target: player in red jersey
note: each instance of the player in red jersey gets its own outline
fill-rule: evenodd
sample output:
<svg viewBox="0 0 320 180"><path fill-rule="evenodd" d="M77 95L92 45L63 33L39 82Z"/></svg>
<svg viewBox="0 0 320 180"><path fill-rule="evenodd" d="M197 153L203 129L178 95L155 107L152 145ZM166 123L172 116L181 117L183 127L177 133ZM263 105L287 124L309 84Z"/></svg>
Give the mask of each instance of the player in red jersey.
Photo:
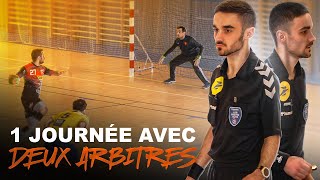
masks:
<svg viewBox="0 0 320 180"><path fill-rule="evenodd" d="M48 111L47 107L44 102L40 99L40 95L42 83L43 76L46 75L53 76L57 76L61 75L64 71L55 71L48 68L42 65L44 63L45 57L42 49L34 49L31 53L32 62L25 65L14 75L9 75L9 84L19 84L20 78L24 77L24 86L21 98L21 101L25 111L25 117L27 121L27 125L22 129L21 136L22 140L28 137L33 133L39 122Z"/></svg>

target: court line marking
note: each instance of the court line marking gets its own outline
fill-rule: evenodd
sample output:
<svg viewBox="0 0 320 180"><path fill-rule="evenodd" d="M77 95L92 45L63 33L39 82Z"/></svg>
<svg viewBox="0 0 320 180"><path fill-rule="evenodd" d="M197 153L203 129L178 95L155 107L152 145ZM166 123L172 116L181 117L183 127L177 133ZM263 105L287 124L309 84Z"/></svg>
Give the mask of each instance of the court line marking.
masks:
<svg viewBox="0 0 320 180"><path fill-rule="evenodd" d="M152 92L157 93L173 95L178 96L187 97L197 99L206 99L208 98L204 98L193 96L187 95L175 93L173 93L162 91L153 90L149 89L136 87L132 86L123 85L119 84L109 83L101 81L94 80L82 78L74 77L67 76L61 75L63 77L85 81L97 83L104 84L108 85L121 87L133 89L139 90Z"/></svg>
<svg viewBox="0 0 320 180"><path fill-rule="evenodd" d="M72 92L89 95L92 96L96 96L106 98L116 99L117 100L124 101L127 103L122 103L123 105L127 104L131 104L135 103L136 104L138 103L147 104L150 106L159 106L167 108L173 108L181 110L185 110L190 111L202 113L208 111L200 111L192 109L187 109L171 106L166 105L162 104L157 104L150 102L145 102L132 99L121 98L117 97L110 96L102 94L95 94L91 92L80 91L72 89L65 89L53 86L46 85L42 85L45 87L55 89L55 90L58 89L63 91ZM90 99L92 100L104 102L106 102L107 101L103 101L95 99ZM113 103L115 102L110 102ZM88 99L87 97L86 99Z"/></svg>
<svg viewBox="0 0 320 180"><path fill-rule="evenodd" d="M117 84L109 83L101 81L93 80L82 78L73 77L61 75L60 77L64 77L72 79L82 80L83 81L87 81L100 84L105 84L113 86L117 86L121 87L134 89L139 90L152 92L156 93L167 94L171 95L178 96L186 97L196 99L206 99L208 98L204 98L193 96L180 94L176 93L172 93L164 91L150 90L152 89L141 88L130 86Z"/></svg>
<svg viewBox="0 0 320 180"><path fill-rule="evenodd" d="M155 111L164 113L168 113L177 115L186 116L190 118L205 119L206 119L207 112L197 112L195 113L202 114L203 114L203 116L199 115L191 115L185 112L187 112L194 113L195 111L188 109L177 109L182 111L181 112L164 110L150 107L146 107L135 105L136 103L140 103L139 102L121 103L110 102L101 100L92 99L90 100L103 102L106 103L110 103L114 105L110 105L99 107L93 108L89 108L86 110L92 110L110 107L127 106L134 108L137 108L147 110ZM62 95L65 96L76 97L80 97L73 94L68 94L60 92L53 91L47 90L41 90L41 91L49 93ZM7 85L8 87L8 84L4 84L0 83L0 85ZM19 87L21 87L20 85Z"/></svg>
<svg viewBox="0 0 320 180"><path fill-rule="evenodd" d="M110 73L102 72L98 72L87 70L88 72L102 74L114 76L124 77L127 78L131 78L127 75L114 74ZM135 76L134 78L137 79L146 80L148 81L159 82L163 83L163 81L146 78L138 77ZM181 83L177 83L175 84L184 86L193 87L200 87L198 86L187 84Z"/></svg>
<svg viewBox="0 0 320 180"><path fill-rule="evenodd" d="M15 66L17 67L13 67L9 68L11 67L6 67L0 68L0 72L1 71L12 69L18 69L18 70L22 67L20 66Z"/></svg>
<svg viewBox="0 0 320 180"><path fill-rule="evenodd" d="M0 57L0 59L5 59L19 62L23 62L26 63L31 62L31 60L27 61L28 60L21 60L12 58L4 57ZM56 66L48 63L47 63L45 64L47 65L52 66Z"/></svg>
<svg viewBox="0 0 320 180"><path fill-rule="evenodd" d="M85 70L85 71L93 73L102 74L113 76L116 76L126 78L132 78L130 77L129 76L129 75L114 74L112 73L100 72L88 70ZM137 79L146 80L148 81L159 82L163 83L163 81L156 80L147 78L140 77L136 77L136 76L133 78ZM4 57L0 57L0 59L4 59L27 63L29 61L15 59L11 58ZM180 83L175 83L178 85L190 87L200 87L198 86L188 84ZM52 64L46 63L45 67L46 66L56 66L58 65L54 65ZM67 68L68 69L71 67Z"/></svg>
<svg viewBox="0 0 320 180"><path fill-rule="evenodd" d="M79 80L92 82L97 83L106 84L108 85L121 87L135 89L139 90L152 92L156 93L167 94L178 96L187 97L197 99L206 99L208 98L204 98L193 96L180 94L176 93L172 93L163 91L151 90L152 89L141 88L130 86L117 84L104 82L102 81L93 80L82 78L73 77L61 75L63 77L74 79L78 79ZM119 75L110 73L111 74L107 73L110 75L123 76L121 77L131 78L131 77L123 75ZM22 61L20 60L9 58L0 57L1 58L11 60L23 62ZM98 73L105 73L103 72L95 72ZM135 76L134 78L136 78ZM145 79L144 77L143 79Z"/></svg>
<svg viewBox="0 0 320 180"><path fill-rule="evenodd" d="M62 75L62 77L64 77L74 79L85 81L87 81L97 83L110 85L115 86L123 87L128 88L141 90L146 91L154 92L163 94L167 94L171 95L178 96L186 97L196 99L206 99L208 98L204 98L193 96L180 94L167 92L163 91L149 90L151 89L140 88L129 86L116 84L103 82L101 81L92 80L88 79L80 78L65 76Z"/></svg>

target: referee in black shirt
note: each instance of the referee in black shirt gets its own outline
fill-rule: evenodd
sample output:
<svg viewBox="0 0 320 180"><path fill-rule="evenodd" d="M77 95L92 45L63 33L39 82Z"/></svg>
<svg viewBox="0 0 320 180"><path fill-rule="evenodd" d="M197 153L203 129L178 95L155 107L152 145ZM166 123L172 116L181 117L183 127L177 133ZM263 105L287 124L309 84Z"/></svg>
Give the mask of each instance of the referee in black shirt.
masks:
<svg viewBox="0 0 320 180"><path fill-rule="evenodd" d="M187 179L198 179L202 172L209 162L211 162L207 179L212 180L227 180L272 179L272 175L270 169L276 157L279 148L281 132L280 123L279 80L267 65L258 58L251 49L249 45L249 39L253 36L256 19L255 13L250 5L244 1L232 0L234 1L224 1L215 8L213 20L214 38L216 44L216 48L220 56L226 56L223 64L218 66L213 72L211 80L211 86L209 94L209 107L208 120L211 125L204 140L196 161L192 166L188 174Z"/></svg>
<svg viewBox="0 0 320 180"><path fill-rule="evenodd" d="M274 71L277 75L280 81L281 121L282 136L278 155L272 169L274 179L279 180L304 179L312 179L311 174L311 164L303 159L304 155L303 147L305 127L308 116L308 101L306 98L306 82L305 71L299 62L299 58L309 58L311 55L311 47L316 39L312 32L313 24L312 19L306 7L301 4L292 2L287 2L276 5L271 11L269 19L269 28L273 37L276 46L275 49L266 61L266 62Z"/></svg>

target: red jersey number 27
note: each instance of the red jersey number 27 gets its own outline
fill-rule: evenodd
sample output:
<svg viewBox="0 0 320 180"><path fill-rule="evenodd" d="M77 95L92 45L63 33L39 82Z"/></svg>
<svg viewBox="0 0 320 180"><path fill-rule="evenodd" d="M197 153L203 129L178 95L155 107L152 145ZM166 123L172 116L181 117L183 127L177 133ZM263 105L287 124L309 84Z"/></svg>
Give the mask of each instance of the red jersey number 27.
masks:
<svg viewBox="0 0 320 180"><path fill-rule="evenodd" d="M30 75L36 75L36 69L31 69L30 71Z"/></svg>

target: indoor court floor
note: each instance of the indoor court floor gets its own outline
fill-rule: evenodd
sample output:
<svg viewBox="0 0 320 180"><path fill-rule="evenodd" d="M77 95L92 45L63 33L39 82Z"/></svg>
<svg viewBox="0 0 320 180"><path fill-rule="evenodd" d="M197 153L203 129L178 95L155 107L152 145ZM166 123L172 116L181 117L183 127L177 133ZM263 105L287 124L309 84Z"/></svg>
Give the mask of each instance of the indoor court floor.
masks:
<svg viewBox="0 0 320 180"><path fill-rule="evenodd" d="M208 90L202 89L202 82L197 79L178 77L176 84L165 85L161 82L168 78L168 72L155 69L152 74L149 70L140 73L136 73L134 77L129 77L129 59L111 57L61 50L12 43L0 42L0 71L1 101L0 106L1 138L11 138L10 131L17 127L22 127L25 123L23 108L20 101L23 84L23 80L17 86L8 84L8 74L14 74L24 65L31 61L30 54L33 48L42 48L46 57L44 65L50 69L67 71L61 76L44 76L41 94L41 98L47 105L49 110L47 115L41 121L42 126L54 114L71 108L72 101L78 98L85 98L88 104L86 112L90 119L90 127L108 127L112 124L116 128L128 127L132 128L132 143L96 143L91 146L109 148L118 146L125 147L152 146L165 149L172 147L197 147L196 155L201 146L204 137L210 124L206 120L208 109ZM305 152L305 159L314 164L320 168L320 123L319 119L320 97L320 85L307 84L307 94L309 101L309 118L307 123L304 148ZM142 128L183 128L191 127L195 129L195 141L191 143L181 142L169 143L166 138L164 142L144 143L138 143L139 134ZM178 169L160 170L152 173L152 167L146 168L146 164L142 164L143 173L131 167L132 178L136 176L143 179L144 175L151 174L172 179L184 179L189 168ZM320 179L320 170L318 169L314 174L315 179ZM115 169L114 175L121 172Z"/></svg>

